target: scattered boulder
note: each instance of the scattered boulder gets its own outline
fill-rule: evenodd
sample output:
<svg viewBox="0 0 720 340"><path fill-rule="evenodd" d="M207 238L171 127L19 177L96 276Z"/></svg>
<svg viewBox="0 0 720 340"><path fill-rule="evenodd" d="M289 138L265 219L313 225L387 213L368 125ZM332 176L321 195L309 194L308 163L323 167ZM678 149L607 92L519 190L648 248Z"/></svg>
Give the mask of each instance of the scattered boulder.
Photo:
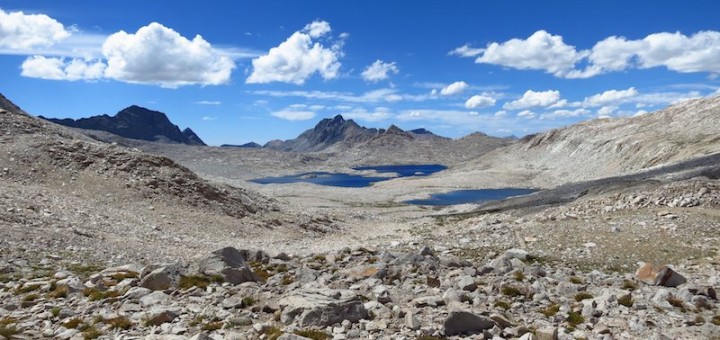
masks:
<svg viewBox="0 0 720 340"><path fill-rule="evenodd" d="M182 267L178 264L165 264L167 265L153 266L145 269L140 282L139 286L145 288L155 291L161 290L165 290L177 285L183 273Z"/></svg>
<svg viewBox="0 0 720 340"><path fill-rule="evenodd" d="M223 277L224 281L233 284L238 284L251 281L256 282L261 280L247 264L245 254L237 249L232 247L227 247L214 251L209 255L202 258L198 261L191 264L188 271L195 274L200 274L210 276L219 275Z"/></svg>
<svg viewBox="0 0 720 340"><path fill-rule="evenodd" d="M649 284L655 284L655 281L658 275L657 271L655 269L651 263L644 263L635 271L635 278L640 281Z"/></svg>
<svg viewBox="0 0 720 340"><path fill-rule="evenodd" d="M493 328L495 326L495 322L491 319L468 312L462 311L454 311L448 316L444 322L444 329L445 335L450 336L477 333Z"/></svg>
<svg viewBox="0 0 720 340"><path fill-rule="evenodd" d="M669 267L665 266L666 267L661 268L657 275L653 284L668 287L676 287L687 282L686 278Z"/></svg>
<svg viewBox="0 0 720 340"><path fill-rule="evenodd" d="M282 310L281 319L280 321L286 324L296 323L300 327L316 326L317 327L326 327L347 320L351 322L355 322L368 317L368 312L355 292L348 290L320 289L302 289L297 291L291 292L281 298L278 302Z"/></svg>

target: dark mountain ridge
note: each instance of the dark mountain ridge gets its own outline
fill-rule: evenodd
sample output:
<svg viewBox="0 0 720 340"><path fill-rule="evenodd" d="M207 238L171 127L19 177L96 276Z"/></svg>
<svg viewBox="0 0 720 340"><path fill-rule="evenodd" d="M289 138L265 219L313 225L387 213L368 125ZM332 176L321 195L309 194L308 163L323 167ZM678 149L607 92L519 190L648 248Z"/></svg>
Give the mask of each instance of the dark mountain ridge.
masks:
<svg viewBox="0 0 720 340"><path fill-rule="evenodd" d="M39 117L51 122L70 127L91 130L96 130L105 131L126 138L168 143L177 143L191 145L207 145L189 127L181 131L178 126L173 124L164 113L133 105L120 111L114 116L104 115L94 116L87 118L81 118L76 120L68 118L64 119L48 118L41 116Z"/></svg>

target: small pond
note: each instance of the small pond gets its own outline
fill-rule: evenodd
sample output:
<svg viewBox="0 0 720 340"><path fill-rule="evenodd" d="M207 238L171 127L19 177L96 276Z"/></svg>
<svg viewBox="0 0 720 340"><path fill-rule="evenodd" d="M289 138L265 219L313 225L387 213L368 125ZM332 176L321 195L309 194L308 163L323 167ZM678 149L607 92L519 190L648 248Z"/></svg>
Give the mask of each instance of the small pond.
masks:
<svg viewBox="0 0 720 340"><path fill-rule="evenodd" d="M405 201L403 203L415 205L444 206L471 203L479 203L487 201L500 200L510 197L529 194L538 191L533 189L507 188L503 189L489 189L467 190L459 190L446 193L436 194L432 194L430 198L426 199L420 199Z"/></svg>
<svg viewBox="0 0 720 340"><path fill-rule="evenodd" d="M282 184L302 182L312 183L320 185L344 187L366 187L378 182L400 177L419 176L427 176L440 171L447 169L446 166L435 164L427 164L423 165L394 165L372 166L357 167L352 170L365 171L371 170L380 173L396 173L398 176L366 176L358 174L331 173L329 172L310 172L293 175L277 177L269 177L251 180L251 182L262 184Z"/></svg>

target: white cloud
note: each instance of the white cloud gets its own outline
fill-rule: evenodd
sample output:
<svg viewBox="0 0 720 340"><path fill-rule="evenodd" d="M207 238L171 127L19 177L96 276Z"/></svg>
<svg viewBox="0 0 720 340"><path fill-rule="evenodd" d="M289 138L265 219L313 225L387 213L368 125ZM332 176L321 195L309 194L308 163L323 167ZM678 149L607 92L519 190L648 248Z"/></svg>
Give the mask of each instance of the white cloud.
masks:
<svg viewBox="0 0 720 340"><path fill-rule="evenodd" d="M709 72L713 74L720 74L720 32L714 31L702 31L689 36L677 32L673 33L664 32L651 34L642 39L636 40L629 40L623 37L610 37L597 43L593 48L590 60L602 72L625 70L631 67L646 68L659 67L663 66L671 70L682 73L701 72Z"/></svg>
<svg viewBox="0 0 720 340"><path fill-rule="evenodd" d="M292 108L287 108L287 109L274 112L271 113L272 116L283 119L291 121L300 121L307 120L311 119L315 117L315 112L303 110L296 110Z"/></svg>
<svg viewBox="0 0 720 340"><path fill-rule="evenodd" d="M373 64L369 65L361 74L363 79L367 81L376 82L387 79L389 78L389 74L398 74L399 70L394 62L390 63L387 63L380 60L376 60Z"/></svg>
<svg viewBox="0 0 720 340"><path fill-rule="evenodd" d="M245 82L250 84L259 83L282 82L301 85L311 76L317 72L323 79L333 79L337 77L341 64L338 59L342 56L342 40L328 48L313 40L328 34L331 30L330 25L323 21L316 21L306 26L303 30L295 32L285 41L278 46L270 49L268 53L252 60L253 70Z"/></svg>
<svg viewBox="0 0 720 340"><path fill-rule="evenodd" d="M465 107L469 109L473 109L478 108L491 106L495 105L496 101L494 98L484 95L474 95L468 99L465 103Z"/></svg>
<svg viewBox="0 0 720 340"><path fill-rule="evenodd" d="M330 24L324 21L314 21L304 27L303 31L307 33L311 38L318 38L332 31L331 30Z"/></svg>
<svg viewBox="0 0 720 340"><path fill-rule="evenodd" d="M463 81L458 81L453 83L442 88L442 89L439 94L446 96L459 94L466 90L469 86L468 84Z"/></svg>
<svg viewBox="0 0 720 340"><path fill-rule="evenodd" d="M616 106L602 106L597 112L598 116L601 117L608 117L618 109L618 107Z"/></svg>
<svg viewBox="0 0 720 340"><path fill-rule="evenodd" d="M194 102L194 104L203 105L220 105L223 103L220 101L213 101L201 100L203 101L198 101Z"/></svg>
<svg viewBox="0 0 720 340"><path fill-rule="evenodd" d="M529 110L525 110L520 112L517 114L517 117L521 118L525 118L530 119L535 118L536 114L533 112Z"/></svg>
<svg viewBox="0 0 720 340"><path fill-rule="evenodd" d="M677 32L673 33L663 32L651 34L641 39L631 40L624 37L612 36L597 42L590 50L578 50L573 46L564 43L562 36L549 34L541 29L526 39L512 39L502 43L492 42L484 49L474 49L465 44L449 53L463 57L476 57L476 63L484 63L503 66L523 70L542 70L559 78L588 78L604 73L622 71L634 68L642 68L665 67L670 70L681 73L708 72L714 77L720 76L720 31L701 31L689 36ZM581 63L587 64L583 70L576 67Z"/></svg>
<svg viewBox="0 0 720 340"><path fill-rule="evenodd" d="M578 108L580 109L570 110L565 109L561 110L556 110L552 112L542 114L540 118L543 119L567 118L570 118L588 115L590 112L583 108Z"/></svg>
<svg viewBox="0 0 720 340"><path fill-rule="evenodd" d="M625 90L609 90L602 93L585 98L583 105L592 107L599 106L606 106L612 104L618 104L623 102L630 98L637 96L639 93L633 86Z"/></svg>
<svg viewBox="0 0 720 340"><path fill-rule="evenodd" d="M388 119L391 115L391 110L385 107L376 107L374 111L369 111L363 108L354 109L350 111L345 112L341 112L341 115L347 118L360 120L369 122L373 122L382 121Z"/></svg>
<svg viewBox="0 0 720 340"><path fill-rule="evenodd" d="M528 89L520 99L510 102L504 104L503 108L507 110L525 109L535 107L546 107L554 104L560 100L560 92L556 90L552 90L536 92Z"/></svg>
<svg viewBox="0 0 720 340"><path fill-rule="evenodd" d="M33 51L39 48L47 48L57 43L70 36L72 33L65 29L64 25L49 16L42 14L26 14L20 11L16 12L6 12L0 8L0 49L6 49L20 51Z"/></svg>
<svg viewBox="0 0 720 340"><path fill-rule="evenodd" d="M275 97L301 97L309 99L318 100L318 99L340 101L350 103L368 103L387 102L410 101L421 102L434 97L427 95L416 95L402 94L396 89L384 88L363 93L362 95L355 95L351 93L330 91L301 91L303 90L289 91L261 90L251 91L251 93L258 95L263 95Z"/></svg>
<svg viewBox="0 0 720 340"><path fill-rule="evenodd" d="M233 61L227 56L215 49L198 34L190 41L173 30L158 23L152 23L141 28L134 34L129 34L123 31L118 32L108 37L103 46L102 51L108 61L105 76L112 79L132 83L155 84L165 87L173 88L178 86L195 84L204 85L217 85L227 83L230 79L231 72L235 66Z"/></svg>
<svg viewBox="0 0 720 340"><path fill-rule="evenodd" d="M564 77L574 69L576 63L586 56L587 52L577 52L575 47L565 44L561 36L551 34L541 29L533 34L525 40L519 39L514 39L501 43L494 42L489 44L479 57L474 62L479 63L484 63L509 67L524 70L543 70L558 77Z"/></svg>
<svg viewBox="0 0 720 340"><path fill-rule="evenodd" d="M475 57L481 54L485 51L485 49L475 48L470 47L468 44L466 44L453 50L448 53L450 55L456 55L462 57Z"/></svg>
<svg viewBox="0 0 720 340"><path fill-rule="evenodd" d="M66 61L65 58L61 58L38 56L33 56L26 59L21 66L21 75L27 77L54 80L67 80L71 81L82 80L97 80L103 78L106 65L100 61L73 59Z"/></svg>
<svg viewBox="0 0 720 340"><path fill-rule="evenodd" d="M203 116L202 119L204 121L212 121L217 120L217 117L205 116Z"/></svg>

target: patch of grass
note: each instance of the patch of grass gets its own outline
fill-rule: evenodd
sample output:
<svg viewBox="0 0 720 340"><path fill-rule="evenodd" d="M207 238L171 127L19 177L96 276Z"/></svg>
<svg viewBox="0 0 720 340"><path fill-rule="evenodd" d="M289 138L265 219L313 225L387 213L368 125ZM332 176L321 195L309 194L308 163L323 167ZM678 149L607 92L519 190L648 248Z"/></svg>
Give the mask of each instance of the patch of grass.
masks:
<svg viewBox="0 0 720 340"><path fill-rule="evenodd" d="M299 330L294 332L294 334L311 339L316 340L325 340L333 338L328 334L324 332L316 330L308 329L304 330Z"/></svg>
<svg viewBox="0 0 720 340"><path fill-rule="evenodd" d="M556 304L554 304L545 308L540 311L543 315L549 318L554 316L559 312L560 308L560 306Z"/></svg>
<svg viewBox="0 0 720 340"><path fill-rule="evenodd" d="M283 333L279 328L275 327L268 327L263 330L263 335L265 335L267 340L277 340Z"/></svg>
<svg viewBox="0 0 720 340"><path fill-rule="evenodd" d="M711 323L717 326L720 326L720 315L716 315L711 319Z"/></svg>
<svg viewBox="0 0 720 340"><path fill-rule="evenodd" d="M570 278L569 281L574 284L582 284L584 283L583 279L574 276Z"/></svg>
<svg viewBox="0 0 720 340"><path fill-rule="evenodd" d="M53 307L50 312L53 317L58 317L62 309L59 307Z"/></svg>
<svg viewBox="0 0 720 340"><path fill-rule="evenodd" d="M205 318L204 314L199 316L195 317L194 319L190 321L188 325L191 327L195 327L201 324Z"/></svg>
<svg viewBox="0 0 720 340"><path fill-rule="evenodd" d="M630 293L619 298L618 299L618 304L622 305L629 308L633 306L634 302Z"/></svg>
<svg viewBox="0 0 720 340"><path fill-rule="evenodd" d="M638 287L636 283L630 280L624 280L623 283L623 287L621 288L632 291L636 289Z"/></svg>
<svg viewBox="0 0 720 340"><path fill-rule="evenodd" d="M587 299L592 299L594 296L592 294L585 292L580 292L575 295L575 300L579 302L584 300Z"/></svg>
<svg viewBox="0 0 720 340"><path fill-rule="evenodd" d="M14 280L14 278L10 276L4 275L0 275L0 283L6 283Z"/></svg>
<svg viewBox="0 0 720 340"><path fill-rule="evenodd" d="M125 279L130 279L139 277L139 273L131 271L122 271L124 272L119 272L112 275L109 277L113 280L119 282L123 281Z"/></svg>
<svg viewBox="0 0 720 340"><path fill-rule="evenodd" d="M248 297L244 297L242 300L243 306L251 306L255 304L256 302L254 298L249 296Z"/></svg>
<svg viewBox="0 0 720 340"><path fill-rule="evenodd" d="M705 319L702 316L698 315L697 315L694 321L696 325L701 325L705 323Z"/></svg>
<svg viewBox="0 0 720 340"><path fill-rule="evenodd" d="M90 340L98 338L103 335L103 333L93 326L89 326L82 334L84 340Z"/></svg>
<svg viewBox="0 0 720 340"><path fill-rule="evenodd" d="M281 282L282 285L289 285L293 283L294 283L295 280L293 276L288 274L287 274L282 277Z"/></svg>
<svg viewBox="0 0 720 340"><path fill-rule="evenodd" d="M435 288L440 287L441 283L439 279L434 277L429 277L429 275L426 279L426 284L430 287L431 287Z"/></svg>
<svg viewBox="0 0 720 340"><path fill-rule="evenodd" d="M278 273L284 273L288 271L288 269L287 264L284 263L280 263L282 264L278 264L275 268L275 271Z"/></svg>
<svg viewBox="0 0 720 340"><path fill-rule="evenodd" d="M21 333L19 329L13 325L4 325L0 324L0 336L4 337L6 339L11 339L16 335L20 333Z"/></svg>
<svg viewBox="0 0 720 340"><path fill-rule="evenodd" d="M211 282L210 278L206 276L202 275L193 275L189 276L185 276L181 277L178 286L181 289L189 289L193 287L197 287L201 289L205 289Z"/></svg>
<svg viewBox="0 0 720 340"><path fill-rule="evenodd" d="M78 327L82 325L85 322L81 319L76 317L63 323L63 325L65 328L72 329L78 329Z"/></svg>
<svg viewBox="0 0 720 340"><path fill-rule="evenodd" d="M509 303L504 301L499 300L495 302L494 305L496 307L503 308L501 309L507 310L511 307Z"/></svg>
<svg viewBox="0 0 720 340"><path fill-rule="evenodd" d="M82 291L84 295L89 298L90 301L98 301L111 298L117 298L121 294L117 291L103 291L96 288L86 288Z"/></svg>
<svg viewBox="0 0 720 340"><path fill-rule="evenodd" d="M15 289L15 293L18 294L23 294L28 293L39 290L40 289L42 285L38 284L24 284Z"/></svg>
<svg viewBox="0 0 720 340"><path fill-rule="evenodd" d="M56 299L60 298L64 298L68 296L69 292L69 287L64 285L59 285L61 286L57 286L47 294L47 297L50 298Z"/></svg>
<svg viewBox="0 0 720 340"><path fill-rule="evenodd" d="M104 321L107 325L109 325L111 329L119 329L126 330L132 327L132 322L128 318L123 316L119 316L119 317L108 319Z"/></svg>
<svg viewBox="0 0 720 340"><path fill-rule="evenodd" d="M519 282L523 281L525 278L525 276L523 272L519 270L518 270L513 273L513 275L514 279Z"/></svg>
<svg viewBox="0 0 720 340"><path fill-rule="evenodd" d="M686 312L686 310L684 306L684 302L680 299L677 297L673 295L669 295L667 298L668 303L673 306L676 307L680 308L682 312Z"/></svg>
<svg viewBox="0 0 720 340"><path fill-rule="evenodd" d="M103 322L104 322L104 318L100 315L97 315L93 317L93 324L97 324Z"/></svg>
<svg viewBox="0 0 720 340"><path fill-rule="evenodd" d="M34 293L26 295L23 299L24 302L31 302L36 300L41 296L37 295L39 294Z"/></svg>
<svg viewBox="0 0 720 340"><path fill-rule="evenodd" d="M90 275L100 271L104 268L98 265L90 264L70 264L67 269L72 272L73 272L82 278L86 278Z"/></svg>
<svg viewBox="0 0 720 340"><path fill-rule="evenodd" d="M511 297L515 297L524 295L521 290L516 287L512 286L504 286L506 287L502 287L501 291L503 295Z"/></svg>
<svg viewBox="0 0 720 340"><path fill-rule="evenodd" d="M221 321L216 321L214 322L210 322L206 323L201 326L201 330L206 331L213 331L221 329L223 325L223 322Z"/></svg>
<svg viewBox="0 0 720 340"><path fill-rule="evenodd" d="M267 270L263 267L262 263L255 261L253 261L249 263L249 265L255 274L260 278L261 282L267 282L267 281L273 274Z"/></svg>
<svg viewBox="0 0 720 340"><path fill-rule="evenodd" d="M568 314L567 320L570 327L574 329L577 325L581 324L586 321L585 320L581 313L571 311Z"/></svg>

